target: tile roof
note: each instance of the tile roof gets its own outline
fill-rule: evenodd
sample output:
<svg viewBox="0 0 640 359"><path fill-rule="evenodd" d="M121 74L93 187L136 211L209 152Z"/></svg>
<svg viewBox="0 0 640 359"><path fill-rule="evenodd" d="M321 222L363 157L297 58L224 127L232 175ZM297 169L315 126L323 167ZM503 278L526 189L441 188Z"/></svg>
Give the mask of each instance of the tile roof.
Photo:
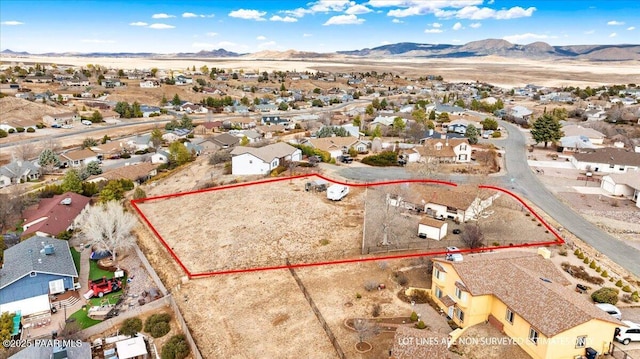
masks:
<svg viewBox="0 0 640 359"><path fill-rule="evenodd" d="M73 161L77 160L81 160L92 157L96 156L96 153L95 153L89 149L83 149L81 150L72 151L65 153L61 154L61 156Z"/></svg>
<svg viewBox="0 0 640 359"><path fill-rule="evenodd" d="M640 153L633 152L625 149L612 148L608 147L606 148L599 149L589 153L577 153L573 154L573 157L580 162L603 163L611 165L617 165L640 166Z"/></svg>
<svg viewBox="0 0 640 359"><path fill-rule="evenodd" d="M265 162L269 163L275 159L285 157L291 155L295 152L300 150L296 148L283 142L279 142L277 143L258 148L253 147L239 146L235 147L231 152L232 155L240 155L245 153L249 153Z"/></svg>
<svg viewBox="0 0 640 359"><path fill-rule="evenodd" d="M396 359L422 359L426 358L443 359L450 358L452 353L448 349L448 334L437 333L427 329L422 330L405 326L399 326L396 330L393 345L391 358Z"/></svg>
<svg viewBox="0 0 640 359"><path fill-rule="evenodd" d="M126 166L119 167L115 169L104 172L99 175L95 175L88 178L88 182L94 179L101 178L107 180L128 179L132 181L135 181L142 177L144 177L157 168L157 165L149 162L140 162L142 163L133 164Z"/></svg>
<svg viewBox="0 0 640 359"><path fill-rule="evenodd" d="M76 277L78 276L67 241L46 237L34 236L13 246L4 252L4 262L0 272L0 288L3 288L19 279L32 272L47 273ZM46 256L41 250L43 249L42 243L51 244L54 248L54 253Z"/></svg>
<svg viewBox="0 0 640 359"><path fill-rule="evenodd" d="M619 322L595 306L589 301L569 287L571 283L551 262L534 253L521 251L503 251L490 253L466 255L464 262L452 262L434 258L434 262L447 263L456 271L464 285L473 296L492 295L496 297L546 337L552 337L569 329L595 319L617 324Z"/></svg>
<svg viewBox="0 0 640 359"><path fill-rule="evenodd" d="M54 236L67 229L90 201L90 198L72 192L68 192L61 195L42 199L35 208L28 209L23 212L24 223L28 224L34 221L42 218L46 219L30 226L23 232L23 235L34 233L38 231L49 234ZM71 198L71 203L67 205L61 203L64 199Z"/></svg>

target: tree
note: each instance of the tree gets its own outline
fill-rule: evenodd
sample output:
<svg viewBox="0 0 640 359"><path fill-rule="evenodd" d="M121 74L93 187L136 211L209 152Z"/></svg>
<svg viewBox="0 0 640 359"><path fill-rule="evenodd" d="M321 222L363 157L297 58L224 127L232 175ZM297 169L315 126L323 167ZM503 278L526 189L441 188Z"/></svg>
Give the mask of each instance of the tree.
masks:
<svg viewBox="0 0 640 359"><path fill-rule="evenodd" d="M106 134L105 134L102 139L101 142L101 144L105 144L110 140L112 139Z"/></svg>
<svg viewBox="0 0 640 359"><path fill-rule="evenodd" d="M111 252L113 261L116 261L117 253L135 245L135 237L131 234L137 223L137 219L130 213L125 211L123 207L116 201L111 201L98 205L89 207L84 210L79 217L80 228L82 228L82 234L89 244L98 250Z"/></svg>
<svg viewBox="0 0 640 359"><path fill-rule="evenodd" d="M93 162L88 163L79 173L81 180L85 180L89 177L93 175L98 175L102 173L102 168L100 168L100 164L95 161L91 161Z"/></svg>
<svg viewBox="0 0 640 359"><path fill-rule="evenodd" d="M240 141L240 146L247 146L249 143L250 142L248 137L247 136L243 136L241 140Z"/></svg>
<svg viewBox="0 0 640 359"><path fill-rule="evenodd" d="M133 198L135 199L139 199L144 198L147 196L145 191L140 187L136 187L133 194Z"/></svg>
<svg viewBox="0 0 640 359"><path fill-rule="evenodd" d="M99 111L95 110L92 115L90 120L95 123L97 122L101 122L103 120L103 116L102 115Z"/></svg>
<svg viewBox="0 0 640 359"><path fill-rule="evenodd" d="M478 132L477 128L473 125L469 125L466 130L465 133L465 137L467 137L470 144L477 144L478 142Z"/></svg>
<svg viewBox="0 0 640 359"><path fill-rule="evenodd" d="M38 159L38 163L41 167L41 168L44 173L49 173L53 171L53 169L59 167L60 165L59 157L55 153L54 151L46 147L40 154Z"/></svg>
<svg viewBox="0 0 640 359"><path fill-rule="evenodd" d="M374 323L368 320L360 318L356 318L358 319L354 319L354 328L358 336L359 343L366 341L366 340L379 334L380 330L378 326Z"/></svg>
<svg viewBox="0 0 640 359"><path fill-rule="evenodd" d="M6 131L2 129L0 129L0 138L3 138L8 136L8 135L7 131Z"/></svg>
<svg viewBox="0 0 640 359"><path fill-rule="evenodd" d="M559 121L551 114L545 113L534 122L531 130L531 134L536 143L537 144L543 142L546 149L549 142L559 141L564 135L563 131L561 129L561 125Z"/></svg>
<svg viewBox="0 0 640 359"><path fill-rule="evenodd" d="M190 130L194 128L192 119L187 116L188 115L183 115L180 122L180 128L186 129Z"/></svg>
<svg viewBox="0 0 640 359"><path fill-rule="evenodd" d="M374 115L375 111L375 110L372 104L369 104L366 108L365 113L367 116L372 117Z"/></svg>
<svg viewBox="0 0 640 359"><path fill-rule="evenodd" d="M495 120L490 118L486 118L481 122L484 131L485 130L494 130L494 131L498 129L498 122Z"/></svg>
<svg viewBox="0 0 640 359"><path fill-rule="evenodd" d="M83 149L93 147L98 145L98 141L90 137L88 137L83 140L82 147Z"/></svg>
<svg viewBox="0 0 640 359"><path fill-rule="evenodd" d="M159 148L162 143L162 131L157 127L156 127L152 130L150 138L153 147L157 149L158 148Z"/></svg>
<svg viewBox="0 0 640 359"><path fill-rule="evenodd" d="M181 100L178 94L176 93L173 98L171 102L172 105L177 106L181 105Z"/></svg>
<svg viewBox="0 0 640 359"><path fill-rule="evenodd" d="M190 352L190 348L184 336L185 335L175 335L169 339L162 348L161 359L183 359L187 357Z"/></svg>
<svg viewBox="0 0 640 359"><path fill-rule="evenodd" d="M120 328L120 332L125 335L132 336L138 333L142 330L143 326L142 321L141 319L137 317L132 317L134 318L129 318L125 320L122 324Z"/></svg>
<svg viewBox="0 0 640 359"><path fill-rule="evenodd" d="M599 303L608 303L614 305L618 302L619 296L618 298L619 292L618 288L611 287L604 287L599 289L592 293L591 297L594 302Z"/></svg>
<svg viewBox="0 0 640 359"><path fill-rule="evenodd" d="M401 117L395 117L392 124L392 128L398 133L402 131L406 128L406 125L404 119Z"/></svg>
<svg viewBox="0 0 640 359"><path fill-rule="evenodd" d="M152 68L150 69L151 75L152 77L156 77L156 75L158 71L158 69L156 68Z"/></svg>
<svg viewBox="0 0 640 359"><path fill-rule="evenodd" d="M484 245L484 236L479 226L471 224L466 224L462 230L461 239L462 243L469 248L473 249L483 247Z"/></svg>
<svg viewBox="0 0 640 359"><path fill-rule="evenodd" d="M172 143L169 147L170 156L169 161L179 166L190 161L192 159L192 155L188 150L183 143L177 141Z"/></svg>
<svg viewBox="0 0 640 359"><path fill-rule="evenodd" d="M79 194L83 194L82 181L80 175L76 169L69 169L65 174L61 186L63 192L74 192Z"/></svg>
<svg viewBox="0 0 640 359"><path fill-rule="evenodd" d="M362 120L359 114L353 119L353 123L352 121L353 126L358 126L356 127L361 128L362 124Z"/></svg>
<svg viewBox="0 0 640 359"><path fill-rule="evenodd" d="M124 198L124 190L120 181L116 180L110 180L100 192L99 196L102 203L107 203L113 201L118 201Z"/></svg>
<svg viewBox="0 0 640 359"><path fill-rule="evenodd" d="M436 115L435 110L432 110L429 114L429 115L428 119L432 121L435 121L436 119Z"/></svg>
<svg viewBox="0 0 640 359"><path fill-rule="evenodd" d="M380 100L380 105L379 105L381 109L387 109L387 108L389 105L386 99L383 98L381 102Z"/></svg>
<svg viewBox="0 0 640 359"><path fill-rule="evenodd" d="M437 121L440 122L449 122L450 120L449 114L446 112L441 112L437 117Z"/></svg>
<svg viewBox="0 0 640 359"><path fill-rule="evenodd" d="M377 125L374 130L371 137L372 137L372 139L377 137L378 138L382 137L382 131L380 125Z"/></svg>
<svg viewBox="0 0 640 359"><path fill-rule="evenodd" d="M17 160L26 161L33 159L37 156L37 149L34 143L27 142L29 143L23 143L15 146L14 154Z"/></svg>
<svg viewBox="0 0 640 359"><path fill-rule="evenodd" d="M414 110L411 115L416 122L424 124L426 122L427 118L426 112L424 109L420 108Z"/></svg>
<svg viewBox="0 0 640 359"><path fill-rule="evenodd" d="M165 107L168 102L168 100L164 94L163 95L161 101L160 100L160 105Z"/></svg>
<svg viewBox="0 0 640 359"><path fill-rule="evenodd" d="M283 101L279 104L278 109L281 111L287 111L289 107L287 103Z"/></svg>
<svg viewBox="0 0 640 359"><path fill-rule="evenodd" d="M316 134L317 138L331 137L334 135L338 137L347 137L350 135L348 131L342 127L332 126L325 126L320 129Z"/></svg>

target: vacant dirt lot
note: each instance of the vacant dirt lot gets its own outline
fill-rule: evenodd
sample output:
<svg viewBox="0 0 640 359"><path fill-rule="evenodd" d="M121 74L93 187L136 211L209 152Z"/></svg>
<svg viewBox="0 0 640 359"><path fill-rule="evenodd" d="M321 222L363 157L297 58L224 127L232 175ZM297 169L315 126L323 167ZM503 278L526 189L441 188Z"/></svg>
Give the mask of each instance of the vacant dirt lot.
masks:
<svg viewBox="0 0 640 359"><path fill-rule="evenodd" d="M324 261L359 254L363 219L363 189L352 188L348 196L340 202L332 202L326 199L325 193L304 192L304 180L253 185L246 187L214 191L148 202L140 205L141 209L154 225L158 231L193 273L263 266L283 265L288 257L292 263Z"/></svg>

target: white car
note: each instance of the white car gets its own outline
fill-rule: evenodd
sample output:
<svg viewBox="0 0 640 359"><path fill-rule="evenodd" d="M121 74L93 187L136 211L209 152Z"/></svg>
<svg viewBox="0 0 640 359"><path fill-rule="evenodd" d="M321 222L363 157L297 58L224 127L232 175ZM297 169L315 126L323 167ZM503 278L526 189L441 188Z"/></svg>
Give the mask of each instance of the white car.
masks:
<svg viewBox="0 0 640 359"><path fill-rule="evenodd" d="M628 327L620 327L616 329L615 339L622 344L626 345L633 341L640 341L640 324L634 323L630 321L621 321Z"/></svg>
<svg viewBox="0 0 640 359"><path fill-rule="evenodd" d="M452 252L456 252L460 250L455 246L451 246L446 248L448 253L446 254L445 259L449 261L458 262L459 262L463 261L463 257L461 253L449 253Z"/></svg>
<svg viewBox="0 0 640 359"><path fill-rule="evenodd" d="M92 125L92 122L88 120L82 120L81 122L83 125L90 126Z"/></svg>
<svg viewBox="0 0 640 359"><path fill-rule="evenodd" d="M69 124L65 125L62 125L62 128L66 129L70 129L73 128L73 125L68 125Z"/></svg>
<svg viewBox="0 0 640 359"><path fill-rule="evenodd" d="M611 304L607 303L596 303L595 305L600 309L606 312L615 318L619 320L621 320L621 313L619 309L615 306Z"/></svg>

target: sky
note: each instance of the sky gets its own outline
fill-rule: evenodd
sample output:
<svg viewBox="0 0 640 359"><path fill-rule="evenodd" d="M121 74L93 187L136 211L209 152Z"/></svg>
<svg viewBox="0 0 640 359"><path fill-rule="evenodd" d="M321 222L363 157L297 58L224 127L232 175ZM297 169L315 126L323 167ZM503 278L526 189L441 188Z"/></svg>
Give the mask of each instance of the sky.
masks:
<svg viewBox="0 0 640 359"><path fill-rule="evenodd" d="M55 1L1 0L0 5L0 50L26 51L32 53L61 52L141 52L172 53L219 49L241 53L251 53L267 50L282 51L292 49L300 51L327 52L368 48L399 42L412 42L434 44L461 44L484 39L504 39L513 43L524 44L541 41L554 45L607 44L640 44L640 0L595 1L585 0L364 0L278 1L274 0L180 1Z"/></svg>

